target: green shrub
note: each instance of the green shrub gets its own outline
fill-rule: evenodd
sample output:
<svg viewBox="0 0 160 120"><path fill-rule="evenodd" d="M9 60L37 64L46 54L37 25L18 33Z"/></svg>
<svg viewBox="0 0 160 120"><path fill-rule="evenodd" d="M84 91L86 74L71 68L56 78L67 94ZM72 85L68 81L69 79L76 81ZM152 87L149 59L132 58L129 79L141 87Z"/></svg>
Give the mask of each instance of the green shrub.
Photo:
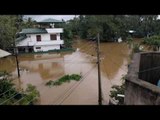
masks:
<svg viewBox="0 0 160 120"><path fill-rule="evenodd" d="M15 104L22 105L27 105L31 103L33 104L38 98L39 97L39 93L36 89L36 87L30 84L27 87L26 91L21 91L21 92L15 89L15 85L11 82L13 81L8 78L9 74L6 72L0 72L2 77L4 78L1 80L0 81L0 104L5 105L11 105ZM7 76L8 77L3 77L3 76Z"/></svg>
<svg viewBox="0 0 160 120"><path fill-rule="evenodd" d="M53 86L51 85L56 86L63 84L61 83L70 82L72 80L79 81L81 78L81 76L77 74L73 74L71 75L66 75L55 81L51 81L51 80L46 83L45 85L49 86Z"/></svg>

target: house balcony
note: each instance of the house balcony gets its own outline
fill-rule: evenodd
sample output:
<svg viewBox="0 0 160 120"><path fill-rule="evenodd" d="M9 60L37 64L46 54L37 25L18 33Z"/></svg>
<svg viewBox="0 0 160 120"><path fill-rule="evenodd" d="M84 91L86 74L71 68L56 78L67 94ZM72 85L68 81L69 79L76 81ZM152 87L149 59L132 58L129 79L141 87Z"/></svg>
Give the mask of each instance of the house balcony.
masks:
<svg viewBox="0 0 160 120"><path fill-rule="evenodd" d="M46 29L48 33L63 33L63 28L48 28Z"/></svg>
<svg viewBox="0 0 160 120"><path fill-rule="evenodd" d="M62 40L55 40L53 41L45 41L37 42L33 45L39 46L46 45L59 45L57 44L61 45L59 44L64 44L64 41Z"/></svg>

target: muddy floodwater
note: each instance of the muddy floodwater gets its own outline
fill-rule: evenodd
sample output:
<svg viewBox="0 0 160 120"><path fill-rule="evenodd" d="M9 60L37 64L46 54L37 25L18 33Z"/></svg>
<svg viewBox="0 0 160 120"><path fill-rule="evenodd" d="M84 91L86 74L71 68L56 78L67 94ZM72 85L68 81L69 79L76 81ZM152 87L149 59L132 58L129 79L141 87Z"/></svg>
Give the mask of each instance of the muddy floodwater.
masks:
<svg viewBox="0 0 160 120"><path fill-rule="evenodd" d="M14 82L19 89L26 89L27 84L35 85L37 89L40 93L40 99L38 104L43 105L98 105L98 75L96 61L96 53L95 44L93 41L77 40L74 44L75 52L69 52L34 54L23 54L18 56L20 68L20 73L21 75L19 80L17 77L17 72L15 59L12 55L6 58L0 59L0 71L5 70L11 73L15 79ZM121 79L123 74L124 76L127 72L127 66L129 58L129 50L126 43L107 42L107 43L100 43L101 69L102 90L103 98L103 104L108 104L109 100L109 96L112 85L119 85L122 83ZM73 81L65 83L59 86L48 87L44 84L50 80L56 80L66 74L80 74L83 76L81 80L77 82L78 81Z"/></svg>

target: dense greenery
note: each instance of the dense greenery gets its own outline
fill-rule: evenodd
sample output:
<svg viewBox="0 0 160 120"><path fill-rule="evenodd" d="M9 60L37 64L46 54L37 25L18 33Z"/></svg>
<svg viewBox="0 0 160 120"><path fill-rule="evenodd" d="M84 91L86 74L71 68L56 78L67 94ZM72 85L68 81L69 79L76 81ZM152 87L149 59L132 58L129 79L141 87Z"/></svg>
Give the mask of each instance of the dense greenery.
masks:
<svg viewBox="0 0 160 120"><path fill-rule="evenodd" d="M9 74L6 72L0 72L0 104L5 105L25 105L32 104L37 101L39 96L39 92L37 91L35 86L33 86L30 84L28 85L26 90L24 91L20 91L16 89L14 84L13 84L11 79L9 78Z"/></svg>
<svg viewBox="0 0 160 120"><path fill-rule="evenodd" d="M95 38L95 37L98 31L100 34L100 40L106 41L113 40L111 41L117 40L118 37L122 37L122 39L124 39L130 35L127 31L132 30L137 31L131 36L140 37L144 37L152 35L156 35L160 33L160 26L160 20L157 19L158 16L156 15L81 15L77 17L76 17L72 20L68 21L66 24L71 32L72 30L73 35L77 35L85 39Z"/></svg>
<svg viewBox="0 0 160 120"><path fill-rule="evenodd" d="M61 83L70 82L72 80L79 81L81 78L81 76L77 74L73 74L71 75L66 75L55 81L50 81L45 84L48 86L55 86L63 84Z"/></svg>
<svg viewBox="0 0 160 120"><path fill-rule="evenodd" d="M70 30L66 28L64 28L63 38L64 42L64 44L65 46L63 47L68 48L72 48L73 39L73 35L71 31L72 30Z"/></svg>
<svg viewBox="0 0 160 120"><path fill-rule="evenodd" d="M122 79L122 85L118 86L119 85L114 85L112 86L112 90L110 92L110 96L115 102L117 99L118 103L116 104L120 105L124 104L124 97L119 97L118 94L124 95L125 93L125 84L124 79L125 81L125 76L123 76Z"/></svg>
<svg viewBox="0 0 160 120"><path fill-rule="evenodd" d="M23 28L29 27L33 27L36 24L35 21L34 21L30 18L24 18L23 15L0 15L0 48L2 49L6 49L10 47L14 47L13 46L15 43L16 33L20 31Z"/></svg>
<svg viewBox="0 0 160 120"><path fill-rule="evenodd" d="M123 40L127 38L130 34L129 35L128 31L131 30L137 31L131 35L134 37L145 37L155 35L159 35L160 33L160 20L156 18L159 16L157 15L79 15L79 16L74 18L74 19L68 21L64 21L64 19L62 24L56 24L55 27L63 27L64 29L63 39L65 40L65 47L69 48L72 47L73 37L76 36L80 36L80 38L89 39L95 39L97 32L101 33L100 34L100 40L103 41L114 41L118 39L116 38L122 37ZM14 43L16 33L20 31L23 28L37 27L36 22L30 18L26 18L22 15L0 15L0 48L5 49L12 46Z"/></svg>
<svg viewBox="0 0 160 120"><path fill-rule="evenodd" d="M40 96L39 92L36 90L36 87L30 84L28 84L27 88L24 93L22 97L23 97L25 98L20 101L19 102L20 105L26 105L30 104L31 105L35 103L33 102L36 102Z"/></svg>
<svg viewBox="0 0 160 120"><path fill-rule="evenodd" d="M159 50L160 44L160 36L156 35L149 37L145 37L143 43L149 45L151 47L153 47L151 48L155 51Z"/></svg>

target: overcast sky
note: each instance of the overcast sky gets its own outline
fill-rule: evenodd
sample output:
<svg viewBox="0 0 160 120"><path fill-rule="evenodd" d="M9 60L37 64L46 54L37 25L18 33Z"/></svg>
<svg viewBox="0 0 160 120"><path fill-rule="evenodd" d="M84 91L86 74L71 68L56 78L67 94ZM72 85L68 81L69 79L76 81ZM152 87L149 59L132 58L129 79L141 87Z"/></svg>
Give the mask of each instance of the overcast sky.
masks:
<svg viewBox="0 0 160 120"><path fill-rule="evenodd" d="M55 19L60 20L64 19L65 21L68 20L72 19L76 16L75 15L29 15L25 15L25 17L30 17L35 20L38 21L40 21L44 19L51 18ZM159 14L158 19L160 19L160 15ZM78 16L77 14L76 17L77 16Z"/></svg>
<svg viewBox="0 0 160 120"><path fill-rule="evenodd" d="M40 21L44 19L51 18L58 20L60 20L64 19L65 21L68 20L72 19L76 16L74 15L25 15L25 17L30 17L35 20L38 21Z"/></svg>

